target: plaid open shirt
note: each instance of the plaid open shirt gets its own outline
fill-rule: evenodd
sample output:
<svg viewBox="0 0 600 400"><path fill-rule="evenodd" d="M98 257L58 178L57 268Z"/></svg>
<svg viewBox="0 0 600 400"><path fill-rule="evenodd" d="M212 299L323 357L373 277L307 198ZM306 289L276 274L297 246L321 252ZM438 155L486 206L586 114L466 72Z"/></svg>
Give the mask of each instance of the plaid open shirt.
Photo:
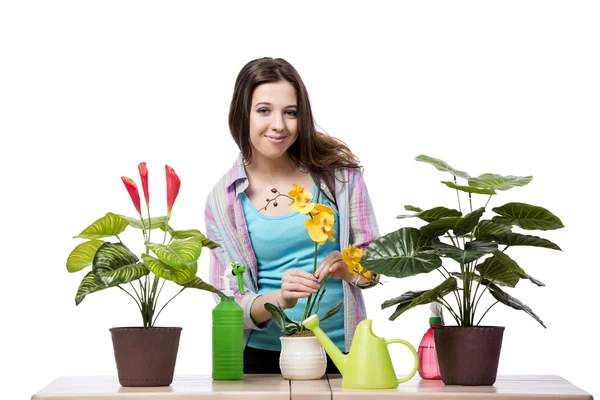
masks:
<svg viewBox="0 0 600 400"><path fill-rule="evenodd" d="M258 296L257 278L258 274L256 257L251 245L241 201L239 194L249 187L241 153L233 166L219 181L208 196L205 212L206 236L220 246L211 251L210 264L210 283L218 289L223 290L222 277L227 266L234 261L248 267L243 279L245 294L241 296L235 279L231 283L235 298L244 311L244 343L246 344L252 329L261 330L266 328L271 320L257 326L253 321L250 313L253 302ZM340 231L339 235L340 245L342 249L350 244L363 249L380 236L374 212L361 169L336 169L335 189ZM373 283L358 287L343 281L345 349L349 351L357 324L367 317L361 290L376 285ZM326 184L322 183L319 188L330 197L332 197Z"/></svg>

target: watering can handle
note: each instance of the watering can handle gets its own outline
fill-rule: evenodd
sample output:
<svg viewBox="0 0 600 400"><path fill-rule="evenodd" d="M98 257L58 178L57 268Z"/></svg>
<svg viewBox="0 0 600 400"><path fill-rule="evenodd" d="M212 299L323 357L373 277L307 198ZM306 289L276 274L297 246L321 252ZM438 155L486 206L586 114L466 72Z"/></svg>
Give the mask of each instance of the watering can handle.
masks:
<svg viewBox="0 0 600 400"><path fill-rule="evenodd" d="M398 384L405 382L409 380L414 376L418 369L419 365L419 361L417 352L413 346L408 342L404 340L400 339L391 339L386 341L386 345L388 345L394 343L398 343L403 344L409 348L413 354L415 361L414 367L411 373L405 377L401 379L398 379Z"/></svg>

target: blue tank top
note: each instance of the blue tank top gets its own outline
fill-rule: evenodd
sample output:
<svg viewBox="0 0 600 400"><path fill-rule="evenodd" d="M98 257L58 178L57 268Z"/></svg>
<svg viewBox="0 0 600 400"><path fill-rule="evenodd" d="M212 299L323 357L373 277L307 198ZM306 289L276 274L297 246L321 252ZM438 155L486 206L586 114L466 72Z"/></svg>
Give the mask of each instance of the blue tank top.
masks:
<svg viewBox="0 0 600 400"><path fill-rule="evenodd" d="M304 222L309 216L296 212L278 216L268 216L258 212L244 192L240 194L249 235L258 265L258 294L265 294L280 289L282 276L287 269L301 269L312 274L314 262L314 242L310 239ZM268 350L281 351L280 337L285 333L273 321L269 327L261 331L255 330L251 332L248 343L250 347ZM345 351L344 334L344 307L332 317L322 322L320 326L341 351ZM321 317L331 308L343 300L343 288L341 279L328 278L325 284L327 289L320 306L318 314ZM340 250L339 238L334 234L335 242L328 241L318 246L317 267L328 254L335 250ZM285 310L286 315L291 319L300 322L307 302L307 297L299 300L294 308ZM319 201L320 203L333 208L325 196L321 195ZM339 216L335 211L335 231L339 232ZM312 188L313 200L317 200L316 187L313 182Z"/></svg>

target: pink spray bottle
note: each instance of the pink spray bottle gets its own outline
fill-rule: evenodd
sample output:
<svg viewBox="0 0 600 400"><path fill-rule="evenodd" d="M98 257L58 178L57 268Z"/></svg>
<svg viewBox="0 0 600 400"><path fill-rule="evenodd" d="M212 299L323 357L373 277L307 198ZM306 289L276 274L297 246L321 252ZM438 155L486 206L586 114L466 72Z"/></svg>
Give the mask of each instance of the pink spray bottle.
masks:
<svg viewBox="0 0 600 400"><path fill-rule="evenodd" d="M443 325L442 308L441 304L434 302L430 305L431 312L431 316L429 320L430 327L424 335L420 343L418 351L419 363L418 373L422 379L441 379L434 339L434 331L431 327Z"/></svg>

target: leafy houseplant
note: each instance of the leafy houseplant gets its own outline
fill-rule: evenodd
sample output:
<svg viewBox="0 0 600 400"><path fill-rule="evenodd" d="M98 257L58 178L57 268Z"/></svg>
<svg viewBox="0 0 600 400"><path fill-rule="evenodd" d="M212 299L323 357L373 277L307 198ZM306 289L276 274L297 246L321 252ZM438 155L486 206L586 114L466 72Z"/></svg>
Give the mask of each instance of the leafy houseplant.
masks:
<svg viewBox="0 0 600 400"><path fill-rule="evenodd" d="M396 307L389 320L394 320L409 309L419 305L438 302L446 308L459 327L468 328L478 327L482 319L493 306L500 303L525 312L545 327L540 318L526 305L502 289L502 287L514 288L520 280L527 280L540 287L544 284L528 274L506 253L509 248L515 246L529 246L560 250L559 246L546 239L513 231L514 226L526 230L552 230L564 227L559 218L544 208L524 203L512 202L491 209L496 215L489 219L483 218L488 203L498 191L526 185L532 180L531 176L505 176L488 173L475 177L453 168L444 161L420 154L415 160L430 164L441 171L451 173L454 181L442 181L444 185L456 191L458 202L458 210L439 206L424 210L418 207L405 206L406 210L416 212L411 215L397 218L416 217L427 223L419 229L404 227L381 237L368 245L361 263L368 270L391 277L402 278L435 271L443 277L443 282L432 289L406 292L400 296L383 302L382 308ZM449 329L443 328L435 330L435 337L442 378L447 384L449 374L456 375L454 371L446 371L447 379L444 378L442 354L447 344L438 344L441 332ZM478 308L481 296L488 291L496 301L482 313ZM473 195L483 195L488 197L483 207L473 208ZM469 211L463 213L460 198L461 193L468 196ZM467 353L459 350L453 357L464 363ZM441 259L452 260L459 271L452 271ZM480 384L465 379L457 384ZM466 185L458 184L458 178L466 180ZM493 358L487 352L482 352L482 357ZM491 384L495 381L496 372L494 368ZM453 299L454 306L446 297ZM503 335L500 330L500 344ZM498 346L496 360L500 350ZM491 380L489 372L487 382Z"/></svg>
<svg viewBox="0 0 600 400"><path fill-rule="evenodd" d="M186 288L200 289L225 297L219 290L197 277L197 263L203 247L214 248L218 245L209 240L197 229L175 230L169 225L172 208L180 188L180 179L171 167L165 165L167 188L167 216L151 217L148 184L148 171L144 162L138 165L145 199L148 217L143 219L139 192L136 184L131 178L121 177L139 216L134 218L109 212L103 217L95 221L75 237L88 240L77 245L68 257L66 266L69 272L78 272L91 265L91 270L84 277L75 295L75 302L78 306L87 295L116 286L134 300L142 316L142 329L132 328L111 328L120 383L124 386L156 386L169 385L172 380L181 328L155 328L156 320L165 306ZM129 227L139 230L142 235L145 252L139 257L122 242L119 235ZM181 290L159 308L159 297L166 281L171 281L181 286ZM151 365L161 351L170 349L170 360L159 364L165 367L167 371L145 371L143 367ZM156 345L155 349L139 347L145 337ZM163 230L156 237L163 242L151 241L151 233L157 229ZM110 237L116 238L116 242L104 241ZM157 377L160 372L165 376ZM121 358L121 350L125 351Z"/></svg>

